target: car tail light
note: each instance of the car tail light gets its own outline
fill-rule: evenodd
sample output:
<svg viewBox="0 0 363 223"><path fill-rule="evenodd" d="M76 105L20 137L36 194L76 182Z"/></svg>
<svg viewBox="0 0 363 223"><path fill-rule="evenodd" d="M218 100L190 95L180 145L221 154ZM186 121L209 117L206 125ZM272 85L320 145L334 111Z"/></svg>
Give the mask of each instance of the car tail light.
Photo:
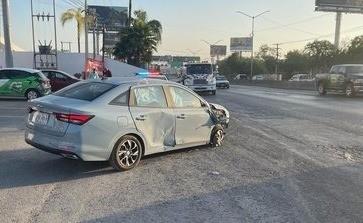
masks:
<svg viewBox="0 0 363 223"><path fill-rule="evenodd" d="M94 117L93 115L75 114L69 114L59 113L55 113L56 119L60 121L69 123L78 125L82 125L86 123Z"/></svg>

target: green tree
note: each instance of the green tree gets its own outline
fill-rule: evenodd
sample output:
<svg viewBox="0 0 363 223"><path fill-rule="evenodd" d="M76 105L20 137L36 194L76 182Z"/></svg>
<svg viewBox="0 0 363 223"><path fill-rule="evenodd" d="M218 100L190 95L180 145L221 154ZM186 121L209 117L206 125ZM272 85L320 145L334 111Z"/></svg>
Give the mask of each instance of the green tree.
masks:
<svg viewBox="0 0 363 223"><path fill-rule="evenodd" d="M78 53L80 53L80 38L81 34L83 31L84 27L85 17L83 12L81 8L77 8L79 9L69 9L61 15L61 22L63 27L67 22L69 22L75 20L77 24L77 39L78 49Z"/></svg>
<svg viewBox="0 0 363 223"><path fill-rule="evenodd" d="M357 36L352 40L345 53L344 58L344 63L362 63L363 53L363 36Z"/></svg>
<svg viewBox="0 0 363 223"><path fill-rule="evenodd" d="M312 69L313 73L321 72L325 72L328 71L333 64L336 57L339 53L339 50L330 42L326 40L320 41L316 40L315 42L309 43L305 46L304 52L309 56L309 63Z"/></svg>
<svg viewBox="0 0 363 223"><path fill-rule="evenodd" d="M160 22L156 20L148 20L147 13L141 10L134 12L135 17L132 21L130 27L126 28L120 32L120 41L117 43L113 53L116 58L127 61L129 64L140 67L146 64L151 62L153 52L157 51L157 47L161 42L162 26Z"/></svg>
<svg viewBox="0 0 363 223"><path fill-rule="evenodd" d="M292 50L294 51L290 51L286 54L285 59L281 66L285 74L283 79L290 79L294 74L301 73L310 73L309 58L307 54L298 50Z"/></svg>
<svg viewBox="0 0 363 223"><path fill-rule="evenodd" d="M225 75L228 79L232 79L238 74L247 74L249 77L251 66L251 62L250 58L240 57L237 53L233 54L227 58L219 62L219 72L223 75ZM264 62L262 59L256 58L254 62L254 70L255 74L263 74L267 73L267 70L265 66Z"/></svg>

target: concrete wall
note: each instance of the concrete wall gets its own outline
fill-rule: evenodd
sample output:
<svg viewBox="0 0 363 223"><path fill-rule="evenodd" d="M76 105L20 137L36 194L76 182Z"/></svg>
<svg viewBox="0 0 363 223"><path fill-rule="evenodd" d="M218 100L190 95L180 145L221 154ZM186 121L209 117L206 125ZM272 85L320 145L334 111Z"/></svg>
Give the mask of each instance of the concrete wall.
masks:
<svg viewBox="0 0 363 223"><path fill-rule="evenodd" d="M273 88L288 89L307 90L316 90L316 85L315 81L296 82L282 81L272 81L268 80L258 81L238 80L234 80L230 82L232 83L231 84L239 85L256 86Z"/></svg>
<svg viewBox="0 0 363 223"><path fill-rule="evenodd" d="M58 53L58 65L59 69L66 72L70 74L81 73L84 68L84 53ZM133 66L114 60L106 58L105 61L105 66L111 70L113 76L118 77L133 76L135 73L145 71L144 69ZM33 52L13 52L14 60L14 66L17 67L33 68ZM5 58L4 53L0 51L0 67L5 67ZM98 56L97 59L102 60L101 56Z"/></svg>

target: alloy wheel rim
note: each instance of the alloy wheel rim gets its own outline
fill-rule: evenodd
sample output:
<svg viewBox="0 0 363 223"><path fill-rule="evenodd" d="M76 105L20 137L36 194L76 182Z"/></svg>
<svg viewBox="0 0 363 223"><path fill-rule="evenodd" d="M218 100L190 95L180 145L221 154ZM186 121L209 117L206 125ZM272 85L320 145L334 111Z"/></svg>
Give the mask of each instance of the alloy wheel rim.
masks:
<svg viewBox="0 0 363 223"><path fill-rule="evenodd" d="M28 99L33 100L31 99L36 99L38 95L37 94L37 93L33 91L29 91L27 95L28 97Z"/></svg>
<svg viewBox="0 0 363 223"><path fill-rule="evenodd" d="M138 159L139 155L139 147L137 143L135 141L131 140L126 140L120 145L119 146L117 152L117 159L120 165L128 168L135 164Z"/></svg>
<svg viewBox="0 0 363 223"><path fill-rule="evenodd" d="M346 94L347 96L351 96L352 95L352 91L351 87L348 86L346 90Z"/></svg>
<svg viewBox="0 0 363 223"><path fill-rule="evenodd" d="M224 138L224 134L222 130L218 130L215 135L216 139L216 142L217 146L221 146Z"/></svg>
<svg viewBox="0 0 363 223"><path fill-rule="evenodd" d="M322 93L324 92L324 88L321 84L319 87L319 92Z"/></svg>

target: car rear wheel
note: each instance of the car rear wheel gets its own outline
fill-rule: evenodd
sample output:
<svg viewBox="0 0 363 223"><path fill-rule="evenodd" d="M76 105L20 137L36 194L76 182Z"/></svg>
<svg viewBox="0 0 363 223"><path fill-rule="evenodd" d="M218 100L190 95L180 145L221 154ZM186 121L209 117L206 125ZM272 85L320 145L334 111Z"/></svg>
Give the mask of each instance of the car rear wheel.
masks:
<svg viewBox="0 0 363 223"><path fill-rule="evenodd" d="M346 96L349 97L353 97L355 96L355 92L354 88L352 84L348 84L346 87L345 92Z"/></svg>
<svg viewBox="0 0 363 223"><path fill-rule="evenodd" d="M110 163L115 170L120 171L125 171L130 170L136 167L139 163L141 159L142 153L142 147L140 142L136 137L127 135L127 136L122 137L115 146L111 155L110 159Z"/></svg>
<svg viewBox="0 0 363 223"><path fill-rule="evenodd" d="M211 141L210 143L212 147L218 147L222 146L225 136L224 128L221 125L217 125L213 130L211 136Z"/></svg>
<svg viewBox="0 0 363 223"><path fill-rule="evenodd" d="M34 89L29 89L26 93L25 95L28 100L32 100L40 97L40 95L39 91L38 91Z"/></svg>
<svg viewBox="0 0 363 223"><path fill-rule="evenodd" d="M318 88L318 92L320 96L323 96L327 94L327 92L323 83L319 83Z"/></svg>
<svg viewBox="0 0 363 223"><path fill-rule="evenodd" d="M211 91L212 95L216 95L216 90L212 90L214 91Z"/></svg>

